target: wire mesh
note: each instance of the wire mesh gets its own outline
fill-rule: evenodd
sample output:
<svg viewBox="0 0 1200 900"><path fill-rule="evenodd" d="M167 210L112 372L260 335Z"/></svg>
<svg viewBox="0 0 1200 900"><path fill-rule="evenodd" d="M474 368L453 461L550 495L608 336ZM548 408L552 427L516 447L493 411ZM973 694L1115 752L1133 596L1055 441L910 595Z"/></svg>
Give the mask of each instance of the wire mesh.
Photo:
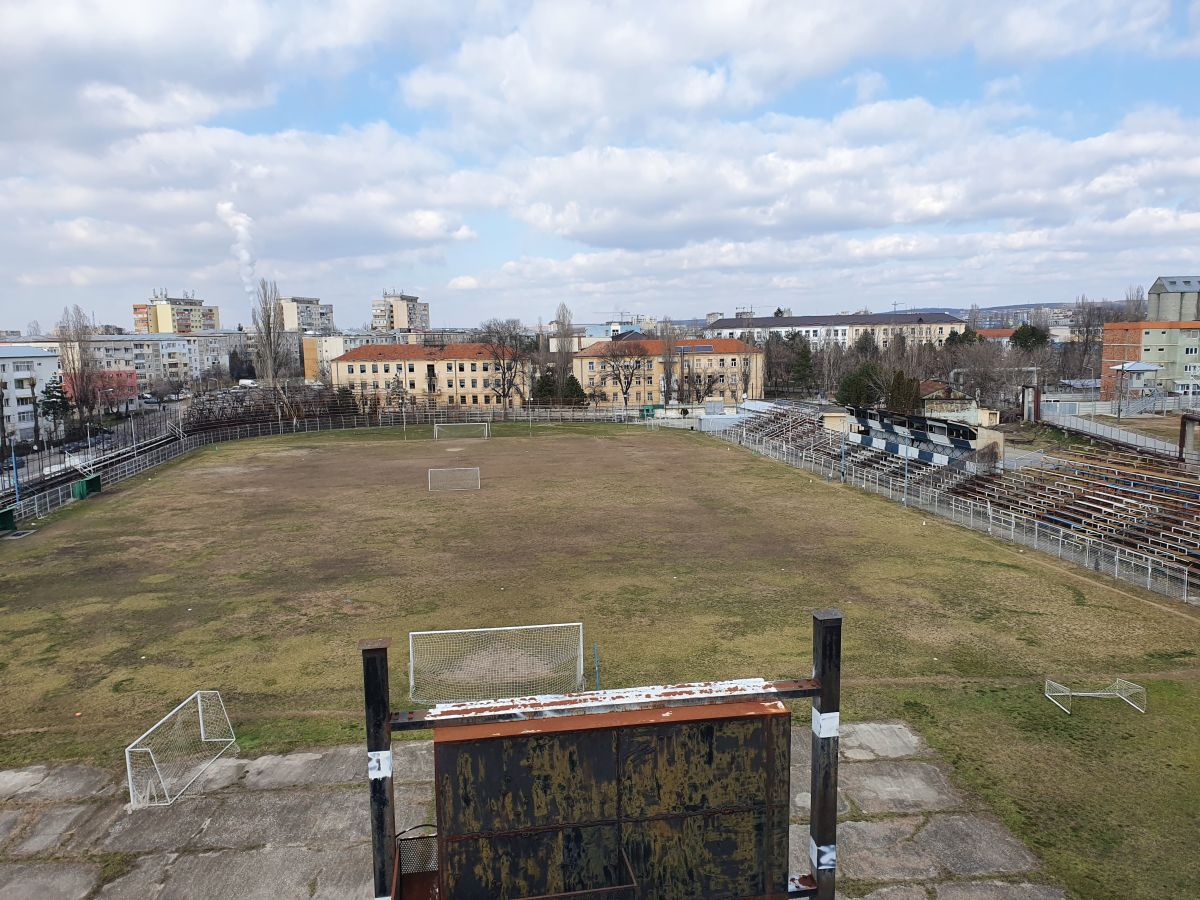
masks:
<svg viewBox="0 0 1200 900"><path fill-rule="evenodd" d="M235 735L219 693L215 691L197 691L126 748L127 775L131 807L171 805L212 763L235 744Z"/></svg>
<svg viewBox="0 0 1200 900"><path fill-rule="evenodd" d="M443 631L411 632L409 638L410 672L410 697L415 702L425 704L575 692L584 689L584 651L582 622L546 625Z"/></svg>

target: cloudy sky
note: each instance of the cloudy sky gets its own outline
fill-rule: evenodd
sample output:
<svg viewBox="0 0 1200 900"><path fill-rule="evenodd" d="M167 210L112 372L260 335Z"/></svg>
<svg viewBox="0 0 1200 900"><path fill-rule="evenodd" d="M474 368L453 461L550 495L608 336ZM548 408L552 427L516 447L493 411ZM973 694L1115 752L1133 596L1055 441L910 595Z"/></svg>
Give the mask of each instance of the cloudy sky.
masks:
<svg viewBox="0 0 1200 900"><path fill-rule="evenodd" d="M798 314L871 307L990 304L1122 295L1126 285L1200 269L1200 0L910 0L614 2L467 2L191 0L0 0L0 328L53 323L66 303L78 303L102 321L130 325L130 306L157 288L188 290L221 306L226 326L249 319L243 282L250 276L276 279L282 292L332 300L340 326L359 325L383 288L402 289L431 301L434 325L468 325L497 314L549 320L561 299L585 322L622 310L687 316L789 306Z"/></svg>

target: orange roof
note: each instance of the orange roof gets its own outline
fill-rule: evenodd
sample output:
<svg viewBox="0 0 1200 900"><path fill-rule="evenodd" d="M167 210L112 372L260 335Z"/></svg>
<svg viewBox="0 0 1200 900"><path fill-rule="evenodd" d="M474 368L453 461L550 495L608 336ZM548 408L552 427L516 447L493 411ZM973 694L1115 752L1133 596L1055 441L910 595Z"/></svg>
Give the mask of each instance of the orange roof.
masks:
<svg viewBox="0 0 1200 900"><path fill-rule="evenodd" d="M985 338L1009 338L1015 333L1015 328L990 328L988 329L978 329L976 333Z"/></svg>
<svg viewBox="0 0 1200 900"><path fill-rule="evenodd" d="M365 345L346 352L331 362L410 361L477 360L491 360L493 356L487 345L476 343L454 343L434 346L425 345L373 344Z"/></svg>
<svg viewBox="0 0 1200 900"><path fill-rule="evenodd" d="M675 351L676 355L682 347L685 353L716 354L735 354L760 353L761 351L737 339L725 338L693 339L675 341ZM661 356L665 348L665 342L655 339L626 338L615 343L619 345L641 345L649 356ZM575 357L602 357L605 347L612 345L612 341L601 341L575 353ZM698 347L711 348L702 350L691 350Z"/></svg>

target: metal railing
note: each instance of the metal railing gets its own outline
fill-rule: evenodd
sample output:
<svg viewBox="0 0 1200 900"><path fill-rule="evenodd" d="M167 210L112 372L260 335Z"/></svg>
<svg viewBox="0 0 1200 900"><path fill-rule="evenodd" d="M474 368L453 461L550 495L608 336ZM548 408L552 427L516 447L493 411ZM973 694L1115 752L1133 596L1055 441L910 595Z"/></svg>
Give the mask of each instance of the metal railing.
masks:
<svg viewBox="0 0 1200 900"><path fill-rule="evenodd" d="M853 463L853 457L841 460L833 449L816 447L809 449L757 438L740 427L712 434L715 438L745 447L767 457L884 496L908 506L919 508L971 529L1043 552L1080 566L1188 603L1200 602L1190 583L1190 568L1009 511L948 493L954 485L971 477L968 471L942 466L944 474L926 472L916 478L903 479L880 474Z"/></svg>
<svg viewBox="0 0 1200 900"><path fill-rule="evenodd" d="M1066 415L1043 415L1042 419L1047 424L1127 446L1148 450L1161 455L1178 456L1179 449L1177 445L1134 431L1107 425L1083 417ZM1193 451L1187 451L1184 457L1194 461L1200 461L1200 454Z"/></svg>

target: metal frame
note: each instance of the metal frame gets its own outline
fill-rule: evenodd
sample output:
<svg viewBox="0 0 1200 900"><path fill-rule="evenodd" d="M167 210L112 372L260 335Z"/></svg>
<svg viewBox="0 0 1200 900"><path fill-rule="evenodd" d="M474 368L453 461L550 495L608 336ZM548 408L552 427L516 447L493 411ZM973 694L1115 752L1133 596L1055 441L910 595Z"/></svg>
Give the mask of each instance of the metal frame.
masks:
<svg viewBox="0 0 1200 900"><path fill-rule="evenodd" d="M135 809L150 806L169 806L190 787L192 783L231 747L236 747L236 737L219 692L214 690L199 690L192 694L125 748L127 783L130 796L130 806ZM200 728L200 739L202 743L221 744L215 754L194 772L187 782L178 788L173 797L151 748L137 746L194 700ZM148 754L163 793L163 800L157 801L142 796L135 786L133 772L133 754ZM209 738L205 732L204 703L215 700L228 730L229 738Z"/></svg>
<svg viewBox="0 0 1200 900"><path fill-rule="evenodd" d="M387 638L360 642L363 660L375 897L379 900L400 895L396 843L391 744L391 732L452 726L631 710L732 702L811 698L812 737L810 843L811 874L790 876L786 896L834 900L836 877L836 844L842 612L830 609L813 612L813 678L775 682L759 679L667 685L441 705L425 711L389 711Z"/></svg>
<svg viewBox="0 0 1200 900"><path fill-rule="evenodd" d="M454 491L477 490L481 489L480 467L450 467L448 468L431 468L427 470L427 486L429 492L440 491ZM475 475L475 483L474 487L440 487L435 489L432 484L432 474L434 471L443 472L467 472L474 471Z"/></svg>
<svg viewBox="0 0 1200 900"><path fill-rule="evenodd" d="M1104 689L1099 691L1076 691L1047 678L1044 687L1044 696L1069 715L1072 713L1072 700L1077 697L1094 698L1119 698L1140 712L1145 713L1147 706L1147 696L1144 686L1122 679L1117 679ZM1065 699L1065 703L1059 699ZM1140 697L1140 703L1136 702Z"/></svg>

